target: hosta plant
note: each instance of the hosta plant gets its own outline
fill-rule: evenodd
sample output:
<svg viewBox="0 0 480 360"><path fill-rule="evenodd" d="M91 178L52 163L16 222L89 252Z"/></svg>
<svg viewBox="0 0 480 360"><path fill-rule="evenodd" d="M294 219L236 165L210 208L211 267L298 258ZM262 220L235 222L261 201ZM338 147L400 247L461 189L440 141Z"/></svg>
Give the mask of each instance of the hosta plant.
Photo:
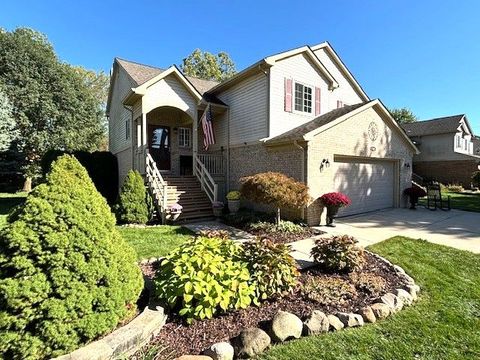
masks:
<svg viewBox="0 0 480 360"><path fill-rule="evenodd" d="M304 298L308 300L313 301L326 306L332 305L343 304L347 301L356 297L357 293L355 287L347 281L340 278L332 277L310 277L302 284L301 293Z"/></svg>
<svg viewBox="0 0 480 360"><path fill-rule="evenodd" d="M246 263L251 277L251 283L255 286L256 298L259 300L264 300L276 295L292 290L297 283L297 279L299 273L296 267L296 262L290 254L290 247L287 245L275 243L267 239L257 239L243 243L242 257Z"/></svg>
<svg viewBox="0 0 480 360"><path fill-rule="evenodd" d="M161 262L155 280L156 296L167 303L190 323L195 319L201 319L210 318L215 314L222 311L244 308L250 305L254 296L254 286L250 282L250 274L245 263L238 260L241 250L240 246L229 240L205 237L196 237L177 248Z"/></svg>
<svg viewBox="0 0 480 360"><path fill-rule="evenodd" d="M315 244L311 251L311 255L316 263L327 270L337 272L350 272L361 267L364 261L364 253L362 248L357 245L358 241L353 237L346 235L339 236L333 236L329 238L320 238L315 241Z"/></svg>

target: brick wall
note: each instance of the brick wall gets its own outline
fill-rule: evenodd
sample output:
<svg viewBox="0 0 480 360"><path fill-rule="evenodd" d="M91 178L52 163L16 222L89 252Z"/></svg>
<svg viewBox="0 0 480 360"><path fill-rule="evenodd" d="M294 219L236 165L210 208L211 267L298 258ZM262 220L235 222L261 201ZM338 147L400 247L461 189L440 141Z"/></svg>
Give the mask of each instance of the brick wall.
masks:
<svg viewBox="0 0 480 360"><path fill-rule="evenodd" d="M413 172L419 175L426 179L432 179L445 184L460 184L466 188L471 187L471 177L473 172L478 170L478 160L458 160L454 161L433 161L415 162L413 165Z"/></svg>

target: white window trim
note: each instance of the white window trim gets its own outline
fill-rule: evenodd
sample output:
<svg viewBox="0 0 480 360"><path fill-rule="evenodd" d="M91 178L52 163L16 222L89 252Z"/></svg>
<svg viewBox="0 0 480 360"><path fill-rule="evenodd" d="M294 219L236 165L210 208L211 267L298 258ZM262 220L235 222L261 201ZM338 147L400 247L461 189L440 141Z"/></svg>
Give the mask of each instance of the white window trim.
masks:
<svg viewBox="0 0 480 360"><path fill-rule="evenodd" d="M300 81L294 80L291 82L293 83L292 90L292 112L296 114L307 116L310 116L315 114L315 87L309 84L304 83ZM295 106L296 94L296 84L302 85L302 86L310 88L312 92L311 107L311 111L309 112L304 111L296 110Z"/></svg>
<svg viewBox="0 0 480 360"><path fill-rule="evenodd" d="M191 148L192 144L192 132L190 128L186 127L179 127L178 130L178 146L181 148ZM181 139L180 134L182 130L188 132L188 145L182 145L180 142Z"/></svg>

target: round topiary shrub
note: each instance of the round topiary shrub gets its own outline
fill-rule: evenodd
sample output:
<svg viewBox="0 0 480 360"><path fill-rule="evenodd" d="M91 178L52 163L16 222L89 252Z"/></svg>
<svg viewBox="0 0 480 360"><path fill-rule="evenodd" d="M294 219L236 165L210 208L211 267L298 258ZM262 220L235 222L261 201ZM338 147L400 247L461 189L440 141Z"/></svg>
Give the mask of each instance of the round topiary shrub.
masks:
<svg viewBox="0 0 480 360"><path fill-rule="evenodd" d="M127 175L122 186L118 201L115 210L118 222L122 223L145 224L149 219L149 212L147 204L147 196L144 182L142 177L138 171L130 170Z"/></svg>
<svg viewBox="0 0 480 360"><path fill-rule="evenodd" d="M51 172L46 176L46 183L37 186L28 197L24 206L11 216L8 224L0 233L0 351L5 359L44 359L72 351L81 345L114 329L121 321L133 316L136 310L136 302L143 286L142 275L137 265L134 251L124 241L115 228L115 220L106 201L97 191L86 171L74 157L65 154L53 163Z"/></svg>
<svg viewBox="0 0 480 360"><path fill-rule="evenodd" d="M316 240L314 246L311 251L311 256L313 257L314 261L327 270L337 272L350 272L360 268L364 263L365 260L363 248L357 246L358 242L355 238L347 235L342 235L340 236L333 236L329 238L321 238Z"/></svg>

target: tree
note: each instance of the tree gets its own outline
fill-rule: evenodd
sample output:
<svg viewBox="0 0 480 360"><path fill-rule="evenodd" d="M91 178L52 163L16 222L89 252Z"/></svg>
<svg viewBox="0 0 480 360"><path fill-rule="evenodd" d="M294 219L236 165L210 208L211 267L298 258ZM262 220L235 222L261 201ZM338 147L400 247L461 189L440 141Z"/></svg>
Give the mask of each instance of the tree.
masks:
<svg viewBox="0 0 480 360"><path fill-rule="evenodd" d="M142 274L136 262L136 253L122 238L115 226L115 219L105 200L97 191L87 172L73 156L65 155L55 161L45 183L40 184L28 196L25 205L10 216L9 223L0 233L0 352L5 359L42 359L59 356L114 329L122 321L134 315L136 311L136 303L143 286Z"/></svg>
<svg viewBox="0 0 480 360"><path fill-rule="evenodd" d="M390 109L390 112L393 117L397 122L398 124L402 124L411 123L418 121L418 117L409 109L405 107L397 109Z"/></svg>
<svg viewBox="0 0 480 360"><path fill-rule="evenodd" d="M196 77L209 80L223 81L231 77L236 74L235 64L227 53L221 52L215 55L206 51L204 52L199 49L195 49L187 58L183 59L183 63L179 66L185 75Z"/></svg>
<svg viewBox="0 0 480 360"><path fill-rule="evenodd" d="M144 181L142 177L138 171L130 170L125 179L120 192L118 203L115 207L117 218L120 223L126 223L145 224L149 219L149 213L146 200L147 198Z"/></svg>
<svg viewBox="0 0 480 360"><path fill-rule="evenodd" d="M39 176L39 160L48 149L56 149L69 151L80 150L92 151L97 150L105 136L105 131L102 119L101 104L104 100L98 97L94 89L86 83L85 78L73 67L60 61L56 55L52 46L43 34L27 28L18 28L10 33L0 28L0 80L4 85L4 89L13 106L13 113L19 133L18 143L25 160L24 172L26 177L25 190L30 190L32 177Z"/></svg>
<svg viewBox="0 0 480 360"><path fill-rule="evenodd" d="M269 205L274 205L277 209L276 225L278 225L281 219L280 208L291 208L298 209L307 205L310 200L309 191L308 187L303 183L295 180L281 173L267 172L245 177L240 179L241 186L240 191L243 197L252 201Z"/></svg>
<svg viewBox="0 0 480 360"><path fill-rule="evenodd" d="M18 132L13 114L13 108L6 94L0 85L0 152L7 151L10 147L12 143L18 136Z"/></svg>

